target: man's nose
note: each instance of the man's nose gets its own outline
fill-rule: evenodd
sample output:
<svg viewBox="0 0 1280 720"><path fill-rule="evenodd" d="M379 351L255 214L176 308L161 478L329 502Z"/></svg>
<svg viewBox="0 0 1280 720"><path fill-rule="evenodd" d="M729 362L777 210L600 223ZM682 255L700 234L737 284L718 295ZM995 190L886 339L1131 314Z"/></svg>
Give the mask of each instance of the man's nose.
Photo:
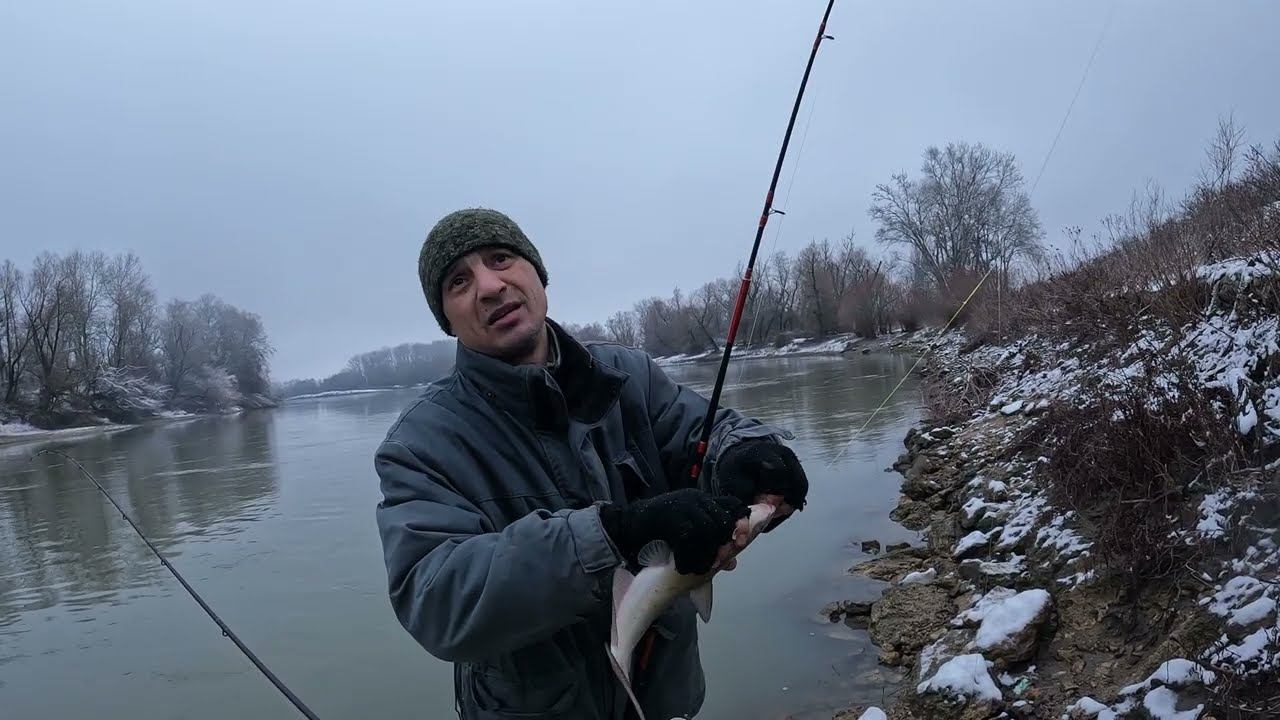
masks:
<svg viewBox="0 0 1280 720"><path fill-rule="evenodd" d="M477 284L478 294L483 298L494 298L500 296L507 286L507 284L500 274L486 267L483 266L476 271L475 280Z"/></svg>

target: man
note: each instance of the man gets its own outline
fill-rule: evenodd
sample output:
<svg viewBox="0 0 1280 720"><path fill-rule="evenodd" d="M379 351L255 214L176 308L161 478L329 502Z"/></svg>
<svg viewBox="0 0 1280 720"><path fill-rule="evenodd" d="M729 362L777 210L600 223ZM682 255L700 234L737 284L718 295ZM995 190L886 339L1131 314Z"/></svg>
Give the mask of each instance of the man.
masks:
<svg viewBox="0 0 1280 720"><path fill-rule="evenodd" d="M701 573L711 569L749 503L765 493L784 497L779 516L803 509L809 483L794 453L780 443L792 435L724 408L718 411L703 470L696 484L688 477L708 401L670 380L644 352L609 343L580 344L547 316L547 274L538 251L512 219L494 210L472 209L448 214L429 232L419 255L419 276L427 302L442 330L458 339L455 372L430 386L393 424L374 455L383 498L376 509L393 607L404 628L432 655L454 663L456 706L463 720L520 717L618 720L627 714L628 700L613 674L605 648L610 632L612 574L652 539L670 543L679 571ZM702 705L705 690L692 603L684 598L656 621L634 678L636 694L649 718L693 717Z"/></svg>

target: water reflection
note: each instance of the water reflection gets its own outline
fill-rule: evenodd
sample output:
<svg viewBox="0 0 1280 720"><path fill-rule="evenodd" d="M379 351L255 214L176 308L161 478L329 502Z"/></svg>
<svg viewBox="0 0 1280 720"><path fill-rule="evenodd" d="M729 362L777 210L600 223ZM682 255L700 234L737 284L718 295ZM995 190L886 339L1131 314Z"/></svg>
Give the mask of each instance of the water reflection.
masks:
<svg viewBox="0 0 1280 720"><path fill-rule="evenodd" d="M726 374L725 403L730 406L751 408L752 413L767 418L785 418L787 426L814 446L816 458L826 463L841 460L846 454L867 460L867 451L884 442L901 442L899 426L916 412L914 378L909 378L891 399L876 414L875 420L861 432L857 432L895 388L912 363L909 357L876 353L835 358L819 357L737 361ZM671 367L670 373L702 393L710 394L718 367L711 364Z"/></svg>
<svg viewBox="0 0 1280 720"><path fill-rule="evenodd" d="M0 461L0 541L7 550L0 555L0 627L14 623L19 613L64 604L73 608L118 602L121 592L150 586L166 572L113 509L72 463L57 455L30 456L41 447L57 448L76 458L104 487L167 558L181 555L174 545L183 539L232 533L241 524L269 514L276 495L277 475L270 415L255 412L242 417L199 420L86 438L77 442L25 446L22 453L10 452Z"/></svg>

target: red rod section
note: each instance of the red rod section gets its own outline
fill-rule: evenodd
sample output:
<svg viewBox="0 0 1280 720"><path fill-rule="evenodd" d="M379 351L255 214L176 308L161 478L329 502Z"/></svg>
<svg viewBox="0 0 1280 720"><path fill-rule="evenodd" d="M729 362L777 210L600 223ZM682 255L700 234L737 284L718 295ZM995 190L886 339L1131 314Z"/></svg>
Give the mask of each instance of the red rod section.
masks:
<svg viewBox="0 0 1280 720"><path fill-rule="evenodd" d="M769 216L774 212L772 206L775 191L801 103L818 49L823 39L830 39L824 32L835 0L829 0L812 47L794 103L772 176L749 258L742 280L713 391L703 423L700 440L691 466L690 477L696 482L700 474L713 427L736 334L745 305L760 244Z"/></svg>

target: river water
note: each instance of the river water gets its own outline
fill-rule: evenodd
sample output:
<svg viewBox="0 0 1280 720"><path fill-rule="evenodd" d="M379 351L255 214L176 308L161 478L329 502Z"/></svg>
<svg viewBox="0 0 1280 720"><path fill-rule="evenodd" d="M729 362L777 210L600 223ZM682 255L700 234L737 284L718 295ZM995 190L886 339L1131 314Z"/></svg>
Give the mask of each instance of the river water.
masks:
<svg viewBox="0 0 1280 720"><path fill-rule="evenodd" d="M390 609L373 511L379 495L370 455L388 426L417 391L404 390L296 401L277 409L235 417L190 419L50 444L82 461L220 616L321 718L453 718L451 668L423 652L400 628ZM715 615L699 632L709 688L702 718L824 718L853 702L878 702L895 688L880 672L865 632L818 619L821 605L836 599L873 599L883 584L848 575L847 567L863 557L856 542L873 537L885 543L918 538L888 519L900 482L888 469L917 415L917 391L911 378L864 432L854 432L907 371L907 359L886 354L752 360L731 367L724 403L792 429L812 485L809 508L744 553L738 569L716 578ZM96 720L290 718L299 716L218 629L75 467L53 454L30 459L39 444L0 446L0 718L7 720L92 717ZM675 378L709 394L715 365L670 368Z"/></svg>

